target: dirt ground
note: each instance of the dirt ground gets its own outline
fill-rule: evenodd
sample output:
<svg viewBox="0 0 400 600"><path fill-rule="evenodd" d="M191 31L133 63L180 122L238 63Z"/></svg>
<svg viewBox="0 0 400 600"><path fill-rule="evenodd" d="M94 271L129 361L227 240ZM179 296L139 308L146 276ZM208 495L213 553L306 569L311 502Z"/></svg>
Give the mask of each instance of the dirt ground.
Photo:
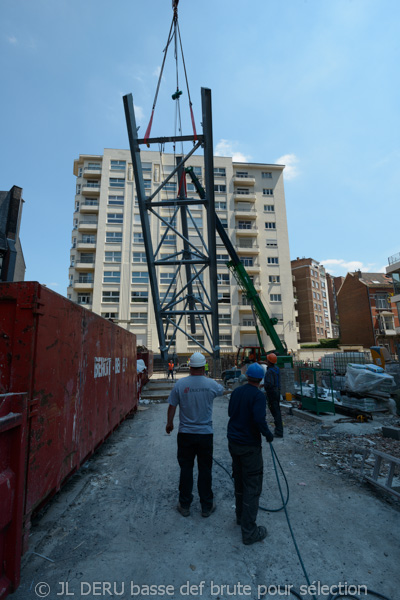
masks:
<svg viewBox="0 0 400 600"><path fill-rule="evenodd" d="M215 464L213 474L213 484L217 510L209 519L202 518L196 495L189 518L183 518L176 510L179 469L176 458L176 429L169 437L165 432L167 404L151 404L141 408L132 419L126 420L90 461L70 481L33 524L29 553L23 557L21 586L13 596L14 600L73 598L201 598L206 600L228 598L294 598L286 586L293 585L307 600L306 582L290 535L284 512L260 512L258 522L267 526L268 536L264 542L247 547L242 544L240 530L235 521L232 483L227 473ZM366 586L387 596L392 600L398 600L400 587L399 548L400 514L399 502L359 481L348 471L346 459L354 433L336 432L334 427L302 420L296 416L285 415L285 438L273 444L288 479L290 490L288 513L310 581L321 588L318 598L328 598L329 586L346 585ZM230 461L226 437L228 398L217 398L214 405L214 457L230 471ZM269 448L265 443L263 452L265 469L262 505L272 509L281 505ZM371 438L374 445L387 444L397 452L400 442L383 440L376 429ZM361 436L357 442L371 444Z"/></svg>

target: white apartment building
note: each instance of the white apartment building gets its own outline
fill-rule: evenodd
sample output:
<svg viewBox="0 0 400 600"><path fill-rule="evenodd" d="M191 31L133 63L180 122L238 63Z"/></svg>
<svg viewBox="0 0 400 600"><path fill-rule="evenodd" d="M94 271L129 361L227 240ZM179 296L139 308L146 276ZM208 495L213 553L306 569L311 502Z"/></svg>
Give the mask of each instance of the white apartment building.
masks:
<svg viewBox="0 0 400 600"><path fill-rule="evenodd" d="M76 190L69 277L68 298L83 305L106 318L111 318L136 334L138 345L144 345L158 354L159 347L137 199L130 154L128 150L105 149L103 155L81 155L74 162L74 174L76 178ZM270 316L278 319L276 330L281 339L285 340L289 350L296 350L298 346L283 180L283 166L234 162L229 157L214 157L215 206L217 213L249 274ZM237 346L258 345L255 325L252 311L226 264L230 257L217 235L217 250L220 338L221 351L235 351ZM146 190L151 193L175 166L174 154L161 154L155 151L142 151L141 157ZM182 333L178 331L175 344L171 349L179 354L188 354L198 347ZM171 266L158 266L157 270L160 295L167 289L170 279ZM150 219L153 248L157 245L163 234L162 222L152 215ZM191 211L200 230L204 231L206 227L205 207L197 204ZM201 182L203 174L203 157L193 155L185 166L192 166ZM177 194L176 180L171 180L161 193L162 198L173 198ZM170 254L180 242L176 235L168 235L164 242L166 253ZM266 349L272 349L272 344L266 334L261 332ZM193 186L188 178L188 196L196 197ZM194 228L188 234L194 244L197 233ZM171 215L171 208L167 206L164 210L166 218ZM202 343L204 337L199 330L195 337Z"/></svg>

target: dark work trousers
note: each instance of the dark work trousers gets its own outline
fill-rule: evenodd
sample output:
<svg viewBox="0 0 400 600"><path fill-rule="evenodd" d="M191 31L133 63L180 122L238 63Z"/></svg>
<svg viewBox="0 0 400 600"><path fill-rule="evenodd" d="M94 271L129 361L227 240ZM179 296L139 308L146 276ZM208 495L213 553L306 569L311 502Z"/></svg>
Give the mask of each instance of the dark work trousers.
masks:
<svg viewBox="0 0 400 600"><path fill-rule="evenodd" d="M240 445L229 441L229 450L232 457L232 466L235 490L236 508L236 518L241 525L243 542L250 542L258 537L258 529L256 521L263 480L263 462L261 446L256 446Z"/></svg>
<svg viewBox="0 0 400 600"><path fill-rule="evenodd" d="M172 380L173 378L174 371L172 370L168 370L167 380L171 375Z"/></svg>
<svg viewBox="0 0 400 600"><path fill-rule="evenodd" d="M283 428L281 412L280 407L280 394L278 390L268 390L266 395L267 395L268 406L274 420L275 428L275 434L283 437Z"/></svg>
<svg viewBox="0 0 400 600"><path fill-rule="evenodd" d="M193 470L195 458L197 455L198 474L197 486L201 505L203 510L208 510L212 508L213 503L212 480L213 435L214 434L202 434L178 433L177 439L178 447L177 457L181 469L179 487L179 501L182 507L189 508L193 498L192 490L193 488Z"/></svg>

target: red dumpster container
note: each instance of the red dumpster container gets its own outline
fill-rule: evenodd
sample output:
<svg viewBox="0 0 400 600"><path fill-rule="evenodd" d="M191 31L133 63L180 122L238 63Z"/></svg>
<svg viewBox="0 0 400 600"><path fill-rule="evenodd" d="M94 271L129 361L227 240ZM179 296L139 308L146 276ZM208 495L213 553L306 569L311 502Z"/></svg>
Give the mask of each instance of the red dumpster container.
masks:
<svg viewBox="0 0 400 600"><path fill-rule="evenodd" d="M128 414L137 408L136 336L115 324L85 309L35 282L0 283L0 395L12 392L27 393L27 461L24 475L23 534L26 543L32 513L59 489L63 483L94 451ZM18 583L16 578L13 583L14 589Z"/></svg>

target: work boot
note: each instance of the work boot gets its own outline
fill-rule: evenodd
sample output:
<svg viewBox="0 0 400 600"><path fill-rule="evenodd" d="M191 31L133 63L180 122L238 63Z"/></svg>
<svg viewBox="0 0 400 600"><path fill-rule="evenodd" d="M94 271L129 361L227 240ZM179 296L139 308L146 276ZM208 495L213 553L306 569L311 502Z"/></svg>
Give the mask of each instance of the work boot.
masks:
<svg viewBox="0 0 400 600"><path fill-rule="evenodd" d="M208 518L216 509L216 504L215 506L214 502L211 508L202 508L202 517Z"/></svg>
<svg viewBox="0 0 400 600"><path fill-rule="evenodd" d="M267 531L266 527L262 526L258 526L258 534L256 538L251 540L245 541L243 539L243 543L246 545L250 545L256 542L260 542L260 541L264 540L267 535Z"/></svg>
<svg viewBox="0 0 400 600"><path fill-rule="evenodd" d="M177 508L178 512L184 517L186 517L190 516L190 509L186 507L184 507L179 503L178 502Z"/></svg>

